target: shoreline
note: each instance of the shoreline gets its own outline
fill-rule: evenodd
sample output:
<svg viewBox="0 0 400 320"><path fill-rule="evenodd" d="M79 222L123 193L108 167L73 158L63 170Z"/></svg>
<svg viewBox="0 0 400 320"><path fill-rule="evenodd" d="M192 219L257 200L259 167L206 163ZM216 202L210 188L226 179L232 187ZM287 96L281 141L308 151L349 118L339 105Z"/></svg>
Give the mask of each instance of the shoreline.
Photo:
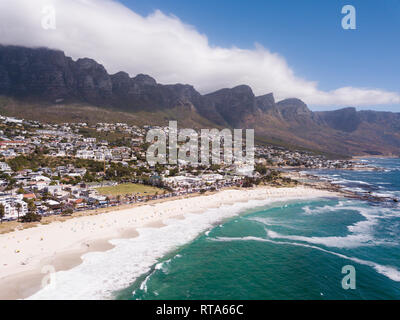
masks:
<svg viewBox="0 0 400 320"><path fill-rule="evenodd" d="M400 156L398 155L368 155L364 156L356 155L351 157L352 160L356 160L357 161L365 159L399 159Z"/></svg>
<svg viewBox="0 0 400 320"><path fill-rule="evenodd" d="M91 209L82 211L75 212L71 215L61 216L63 215L53 215L42 217L42 220L39 222L25 223L23 224L19 222L13 221L4 221L0 226L0 235L14 232L30 228L34 228L42 225L46 225L57 222L64 222L72 219L90 216L94 216L104 214L130 209L136 208L148 205L152 206L159 203L167 202L177 200L186 199L205 195L209 195L217 193L221 191L230 190L238 190L241 188L233 187L225 188L216 191L208 191L204 194L198 193L200 192L158 199L139 202L128 204L121 204L117 206L112 206L104 208L95 209Z"/></svg>
<svg viewBox="0 0 400 320"><path fill-rule="evenodd" d="M325 197L341 197L339 193L302 186L291 188L259 187L254 189L224 190L211 194L201 195L180 199L173 199L157 203L150 203L126 209L68 219L63 222L56 222L0 235L0 255L2 259L0 267L0 299L26 299L41 289L42 281L49 277L49 267L56 272L70 270L82 264L84 260L83 256L89 253L109 251L116 246L109 241L117 239L134 239L144 230L153 230L166 227L165 220L174 219L178 221L184 219L186 214L202 214L208 210L241 203L247 203L251 200L267 200L273 202L285 201L287 198L298 199Z"/></svg>
<svg viewBox="0 0 400 320"><path fill-rule="evenodd" d="M327 180L323 181L320 178L320 177L311 173L302 173L299 171L293 171L285 175L293 179L298 181L306 178L311 181L305 182L300 182L305 186L312 188L334 192L339 194L343 197L348 199L352 199L378 203L381 202L390 202L399 203L400 199L394 196L390 196L374 195L370 193L366 192L358 192L350 190L346 190L346 188L340 185ZM368 170L362 170L365 171L370 171Z"/></svg>

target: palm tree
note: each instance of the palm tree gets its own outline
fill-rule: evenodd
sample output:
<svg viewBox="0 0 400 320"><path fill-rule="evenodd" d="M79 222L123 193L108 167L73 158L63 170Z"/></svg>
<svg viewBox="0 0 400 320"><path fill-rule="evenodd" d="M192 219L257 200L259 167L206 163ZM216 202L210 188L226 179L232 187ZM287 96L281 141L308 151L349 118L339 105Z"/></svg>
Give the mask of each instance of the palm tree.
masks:
<svg viewBox="0 0 400 320"><path fill-rule="evenodd" d="M4 215L5 215L5 208L3 204L0 204L0 217L1 223L2 223Z"/></svg>
<svg viewBox="0 0 400 320"><path fill-rule="evenodd" d="M17 221L21 220L20 219L20 210L22 206L20 203L17 203L16 205L18 216Z"/></svg>

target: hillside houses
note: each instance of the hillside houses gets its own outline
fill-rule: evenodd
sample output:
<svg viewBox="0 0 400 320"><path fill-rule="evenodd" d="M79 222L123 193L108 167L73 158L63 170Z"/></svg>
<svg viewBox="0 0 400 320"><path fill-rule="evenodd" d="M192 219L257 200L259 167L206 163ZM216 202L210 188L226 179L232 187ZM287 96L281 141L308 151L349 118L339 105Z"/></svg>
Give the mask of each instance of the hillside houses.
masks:
<svg viewBox="0 0 400 320"><path fill-rule="evenodd" d="M0 117L0 201L6 207L7 219L15 219L18 206L21 214L26 214L27 204L34 202L39 214L43 215L63 213L66 209L75 211L93 209L103 206L118 205L118 201L106 197L97 193L96 186L126 182L154 184L165 189L165 193L152 197L157 198L166 197L242 185L246 178L257 179L263 177L254 167L241 162L204 166L180 160L177 165L150 166L146 160L145 137L149 129L158 128L168 135L170 127L145 126L141 127L129 125L125 123L73 123L51 124L5 117ZM287 150L281 147L264 145L255 148L256 165L272 168L350 168L356 165L352 161L329 160L322 156L299 150ZM149 198L128 195L123 201L130 203L145 201ZM223 160L223 148L215 156ZM199 154L208 148L199 144ZM221 137L221 146L226 141Z"/></svg>

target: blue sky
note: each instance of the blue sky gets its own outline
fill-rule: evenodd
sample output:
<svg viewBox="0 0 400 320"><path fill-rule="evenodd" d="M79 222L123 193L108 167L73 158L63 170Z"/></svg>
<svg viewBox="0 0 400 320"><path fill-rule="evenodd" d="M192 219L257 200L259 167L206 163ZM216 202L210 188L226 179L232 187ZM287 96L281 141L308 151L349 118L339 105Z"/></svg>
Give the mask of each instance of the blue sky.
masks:
<svg viewBox="0 0 400 320"><path fill-rule="evenodd" d="M334 109L351 106L369 109L400 111L400 0L251 0L103 0L0 0L0 32L0 43L38 47L43 46L61 50L74 59L89 57L101 63L109 73L124 71L133 76L142 73L151 75L160 83L166 84L181 83L192 84L199 92L204 94L223 88L249 84L257 96L273 92L276 99L300 98L314 110ZM344 30L341 23L343 16L342 7L349 4L356 8L357 30ZM55 27L49 30L42 25L48 18L41 8L47 8L50 4L53 8Z"/></svg>
<svg viewBox="0 0 400 320"><path fill-rule="evenodd" d="M140 15L146 16L158 9L164 13L174 15L184 22L193 26L201 33L206 35L211 46L254 48L254 43L260 43L266 48L283 56L291 68L296 74L308 80L317 81L320 89L327 90L348 86L367 88L377 88L400 93L400 0L351 0L347 1L333 0L326 1L302 0L255 0L249 1L229 0L204 0L200 1L168 0L119 0ZM357 30L342 30L341 25L341 8L347 4L353 5L357 11ZM376 109L400 111L400 106L378 106Z"/></svg>

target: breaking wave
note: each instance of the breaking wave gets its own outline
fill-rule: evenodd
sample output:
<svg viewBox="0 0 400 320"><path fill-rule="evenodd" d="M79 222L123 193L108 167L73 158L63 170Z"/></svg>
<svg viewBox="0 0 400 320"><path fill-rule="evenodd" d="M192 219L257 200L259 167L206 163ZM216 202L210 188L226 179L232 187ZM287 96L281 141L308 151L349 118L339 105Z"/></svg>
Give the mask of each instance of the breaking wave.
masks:
<svg viewBox="0 0 400 320"><path fill-rule="evenodd" d="M335 252L316 246L294 242L288 242L278 241L256 237L250 237L234 238L222 237L211 239L214 241L252 241L267 242L279 245L283 245L296 246L308 248L321 251L322 252L339 257L343 259L349 260L362 265L368 266L372 268L377 272L396 282L400 282L400 272L396 267L390 266L381 265L372 261L365 260L354 257L346 256L346 255Z"/></svg>

